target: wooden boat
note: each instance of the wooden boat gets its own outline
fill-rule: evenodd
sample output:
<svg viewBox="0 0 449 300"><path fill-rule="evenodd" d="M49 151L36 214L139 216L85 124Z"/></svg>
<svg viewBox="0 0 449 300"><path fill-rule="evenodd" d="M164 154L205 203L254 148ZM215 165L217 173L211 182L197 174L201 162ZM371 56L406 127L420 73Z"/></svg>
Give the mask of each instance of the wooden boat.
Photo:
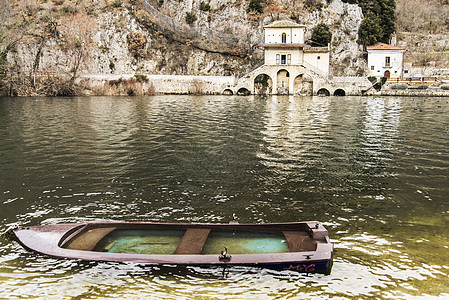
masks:
<svg viewBox="0 0 449 300"><path fill-rule="evenodd" d="M330 273L333 247L329 239L327 231L321 223L316 221L292 223L264 224L240 224L234 220L228 224L202 224L139 222L97 222L19 227L12 231L23 246L37 252L56 257L94 261L131 262L152 265L211 266L254 266L279 270L294 270L302 272Z"/></svg>

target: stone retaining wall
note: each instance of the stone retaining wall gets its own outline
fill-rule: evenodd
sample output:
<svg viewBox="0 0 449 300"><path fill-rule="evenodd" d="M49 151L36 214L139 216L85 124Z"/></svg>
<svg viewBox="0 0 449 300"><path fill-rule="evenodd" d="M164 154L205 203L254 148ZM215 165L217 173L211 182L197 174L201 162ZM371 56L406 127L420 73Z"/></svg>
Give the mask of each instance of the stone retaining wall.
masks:
<svg viewBox="0 0 449 300"><path fill-rule="evenodd" d="M156 94L221 94L226 89L234 86L236 81L234 76L201 76L179 75L154 75L140 74L149 80L142 83L145 89L152 85ZM112 81L121 79L128 80L136 76L133 74L112 75L94 74L87 74L82 76L82 80L91 88L100 88Z"/></svg>
<svg viewBox="0 0 449 300"><path fill-rule="evenodd" d="M449 97L449 91L447 88L449 85L449 83L443 80L443 81L433 79L431 80L424 80L424 77L423 80L413 81L404 80L400 81L400 80L395 81L395 80L388 81L382 88L380 92L381 95L390 96L438 96Z"/></svg>
<svg viewBox="0 0 449 300"><path fill-rule="evenodd" d="M245 88L252 93L254 81L253 76L245 81L243 77L239 80L233 76L201 76L179 75L150 75L142 74L149 80L142 83L144 91L152 86L155 94L222 94L226 91L230 91L235 95L239 88ZM366 77L335 77L325 82L320 81L315 78L314 83L314 95L320 89L327 89L330 95L334 94L336 90L340 90L344 91L344 95L362 95L362 91L368 90L369 83ZM389 96L440 96L449 97L449 90L444 90L441 88L430 87L426 89L417 89L413 88L399 89L391 89L396 83L387 83L380 92L366 93L367 96L371 94ZM83 84L93 89L103 87L114 81L121 80L128 80L136 77L134 74L111 75L97 74L86 74L81 77Z"/></svg>
<svg viewBox="0 0 449 300"><path fill-rule="evenodd" d="M449 97L449 90L436 89L416 90L406 89L408 90L398 90L384 89L379 93L383 96L417 96L424 97L422 96L432 97Z"/></svg>

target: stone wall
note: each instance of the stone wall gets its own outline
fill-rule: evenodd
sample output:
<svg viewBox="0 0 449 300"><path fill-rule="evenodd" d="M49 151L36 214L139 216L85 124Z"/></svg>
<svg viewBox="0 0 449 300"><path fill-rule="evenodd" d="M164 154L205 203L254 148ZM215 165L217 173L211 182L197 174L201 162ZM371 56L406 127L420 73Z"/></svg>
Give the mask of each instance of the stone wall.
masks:
<svg viewBox="0 0 449 300"><path fill-rule="evenodd" d="M387 82L382 88L380 92L381 95L411 96L442 96L449 97L449 81L431 80L430 77L427 81L424 77L423 80L401 80L392 80Z"/></svg>
<svg viewBox="0 0 449 300"><path fill-rule="evenodd" d="M413 76L435 77L444 78L449 78L449 34L434 34L400 33L398 35L398 45L406 49L404 56L404 77Z"/></svg>
<svg viewBox="0 0 449 300"><path fill-rule="evenodd" d="M235 85L235 76L202 76L180 75L152 75L139 74L147 79L142 84L143 90L147 90L152 86L152 91L156 94L220 94L224 92L224 90ZM124 80L135 78L135 74L109 75L100 74L94 75L90 74L88 75L84 75L80 80L85 85L91 89L100 89L115 81Z"/></svg>

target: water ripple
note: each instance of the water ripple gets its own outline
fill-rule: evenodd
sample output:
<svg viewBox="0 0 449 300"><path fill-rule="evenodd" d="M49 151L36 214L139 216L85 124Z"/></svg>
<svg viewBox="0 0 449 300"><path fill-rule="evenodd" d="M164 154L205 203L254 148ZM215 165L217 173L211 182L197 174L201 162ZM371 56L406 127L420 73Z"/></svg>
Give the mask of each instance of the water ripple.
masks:
<svg viewBox="0 0 449 300"><path fill-rule="evenodd" d="M0 298L122 298L193 299L202 298L239 299L257 298L268 299L384 298L411 299L415 297L448 296L449 261L447 256L449 211L447 202L449 159L449 104L446 98L346 97L288 97L157 96L153 97L111 97L32 99L0 98L0 194L2 231L15 222L32 225L99 220L139 220L197 222L228 222L236 212L241 222L282 222L315 219L325 222L336 248L334 266L331 276L276 272L254 268L219 269L152 267L129 264L90 263L53 259L29 252L4 236L0 237Z"/></svg>

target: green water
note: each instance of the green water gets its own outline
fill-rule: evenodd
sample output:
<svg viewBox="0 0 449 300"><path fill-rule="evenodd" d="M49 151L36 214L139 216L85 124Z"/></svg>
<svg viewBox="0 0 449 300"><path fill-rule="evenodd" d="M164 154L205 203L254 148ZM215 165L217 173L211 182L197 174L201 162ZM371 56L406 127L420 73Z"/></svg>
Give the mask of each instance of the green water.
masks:
<svg viewBox="0 0 449 300"><path fill-rule="evenodd" d="M183 236L186 231L180 230L115 230L100 241L93 251L116 253L141 254L174 254L177 247ZM203 249L202 254L214 254L218 255L227 248L228 254L248 254L277 253L288 252L288 245L283 234L267 233L237 232L216 232L212 231L209 235Z"/></svg>
<svg viewBox="0 0 449 300"><path fill-rule="evenodd" d="M117 253L140 254L173 254L186 231L180 230L175 231L163 230L115 230L100 241L97 245L94 251Z"/></svg>
<svg viewBox="0 0 449 300"><path fill-rule="evenodd" d="M233 232L211 232L203 248L203 254L218 254L224 251L224 247L228 248L226 253L230 255L235 254L252 254L275 253L279 253L288 252L288 245L283 234L267 233Z"/></svg>
<svg viewBox="0 0 449 300"><path fill-rule="evenodd" d="M14 223L33 225L89 221L144 221L229 223L234 212L242 223L261 223L318 220L324 223L335 246L333 272L328 276L317 274L307 276L290 271L278 272L254 268L218 269L159 267L150 268L134 264L94 263L52 258L29 252L5 236L0 236L0 299L7 299L280 299L428 299L449 297L449 184L449 98L353 97L318 97L156 96L146 97L33 98L0 98L0 229L5 230Z"/></svg>

